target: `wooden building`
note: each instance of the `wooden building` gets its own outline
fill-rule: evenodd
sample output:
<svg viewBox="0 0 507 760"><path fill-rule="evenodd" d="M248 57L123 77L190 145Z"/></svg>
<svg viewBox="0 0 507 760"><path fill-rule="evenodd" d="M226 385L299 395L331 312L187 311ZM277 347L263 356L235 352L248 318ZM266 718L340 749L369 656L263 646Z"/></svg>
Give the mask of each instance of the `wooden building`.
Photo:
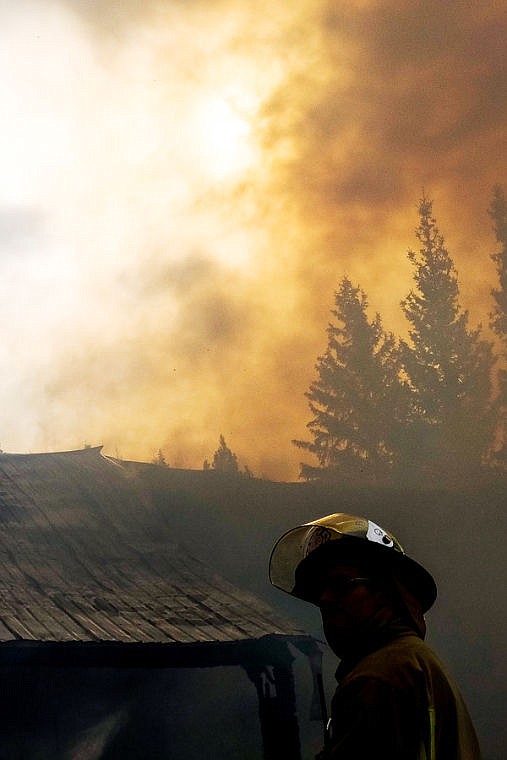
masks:
<svg viewBox="0 0 507 760"><path fill-rule="evenodd" d="M253 594L230 583L192 552L192 532L200 528L191 522L175 531L170 514L152 508L129 465L103 456L99 447L73 452L0 456L0 668L3 708L0 717L0 758L11 760L78 760L182 757L178 734L179 716L174 694L175 672L190 674L195 714L187 717L187 730L211 745L209 725L213 726L222 701L234 699L235 684L215 680L212 688L202 669L240 669L258 703L255 713L239 711L235 727L241 736L241 723L255 721L260 727L259 747L245 748L241 758L301 758L292 661L297 651L314 661L320 655L317 643ZM214 757L204 748L185 752L185 757ZM214 738L215 743L234 741L229 723L229 737ZM217 756L228 757L224 745Z"/></svg>

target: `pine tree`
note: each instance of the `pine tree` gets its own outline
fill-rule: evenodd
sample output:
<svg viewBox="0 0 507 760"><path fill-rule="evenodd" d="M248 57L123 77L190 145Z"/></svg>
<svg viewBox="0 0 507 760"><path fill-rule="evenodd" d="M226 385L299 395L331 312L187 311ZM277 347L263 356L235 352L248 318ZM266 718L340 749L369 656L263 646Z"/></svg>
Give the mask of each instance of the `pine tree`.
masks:
<svg viewBox="0 0 507 760"><path fill-rule="evenodd" d="M326 352L317 359L316 369L318 376L306 394L314 418L307 426L314 441L294 440L294 444L311 452L317 457L320 467L302 464L301 476L308 479L325 475L334 475L339 477L384 479L396 462L402 419L406 409L406 390L399 378L399 364L395 336L384 332L379 313L370 323L366 311L368 305L365 293L345 276L335 294L335 309L331 311L338 323L328 325L328 344Z"/></svg>
<svg viewBox="0 0 507 760"><path fill-rule="evenodd" d="M504 343L507 353L507 204L503 190L500 186L496 186L493 191L493 199L488 212L493 220L496 239L502 249L491 256L496 265L500 287L491 291L495 302L494 310L491 316L491 326Z"/></svg>
<svg viewBox="0 0 507 760"><path fill-rule="evenodd" d="M493 191L493 198L489 209L489 213L493 221L496 239L502 248L491 256L496 265L499 282L499 288L491 291L495 303L493 311L490 316L491 320L490 325L502 342L502 356L504 365L498 372L499 411L497 429L497 444L499 449L496 453L496 459L504 465L507 463L507 372L505 365L507 358L507 203L503 190L500 186L496 186Z"/></svg>
<svg viewBox="0 0 507 760"><path fill-rule="evenodd" d="M215 471L234 474L238 473L238 462L236 456L227 445L224 436L220 434L219 441L219 447L214 454L213 458L212 467Z"/></svg>
<svg viewBox="0 0 507 760"><path fill-rule="evenodd" d="M419 206L419 225L416 232L420 245L419 252L409 251L407 256L414 266L414 279L417 286L402 302L402 309L411 326L409 332L412 345L402 342L401 351L404 366L412 391L412 429L419 446L418 465L423 473L441 471L457 475L480 466L492 444L496 407L491 401L492 392L491 377L495 361L491 344L481 338L481 328L470 330L468 326L468 312L461 309L458 301L459 293L457 273L432 214L432 202L423 197Z"/></svg>

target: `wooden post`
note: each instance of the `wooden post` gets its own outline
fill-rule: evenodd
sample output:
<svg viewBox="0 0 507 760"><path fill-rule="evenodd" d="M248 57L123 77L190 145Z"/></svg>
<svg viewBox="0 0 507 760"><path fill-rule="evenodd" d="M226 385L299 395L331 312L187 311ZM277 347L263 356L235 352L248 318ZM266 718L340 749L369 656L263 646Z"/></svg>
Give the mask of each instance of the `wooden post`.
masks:
<svg viewBox="0 0 507 760"><path fill-rule="evenodd" d="M287 649L287 661L271 666L259 666L245 667L246 672L256 687L259 703L259 713L263 746L263 760L301 760L301 750L297 717L294 678L291 663L293 659Z"/></svg>

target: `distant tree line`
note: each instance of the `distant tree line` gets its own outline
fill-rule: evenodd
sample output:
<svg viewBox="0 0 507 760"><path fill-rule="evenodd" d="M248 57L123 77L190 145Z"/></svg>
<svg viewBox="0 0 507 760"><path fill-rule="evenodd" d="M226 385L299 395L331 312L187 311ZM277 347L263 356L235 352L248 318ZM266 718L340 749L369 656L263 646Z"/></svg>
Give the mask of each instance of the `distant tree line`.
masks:
<svg viewBox="0 0 507 760"><path fill-rule="evenodd" d="M240 475L244 477L253 478L254 474L245 463L243 470L240 470L237 455L231 450L227 444L224 436L220 433L218 447L214 453L211 462L206 458L203 463L203 471L214 471L232 475ZM160 447L154 454L151 460L151 464L166 468L170 466L163 451Z"/></svg>
<svg viewBox="0 0 507 760"><path fill-rule="evenodd" d="M379 313L371 321L367 314L367 295L347 277L343 278L335 295L333 318L327 329L327 347L316 363L316 376L307 393L312 419L307 425L311 440L296 440L292 443L316 456L318 465L302 463L300 476L306 479L330 477L353 482L390 482L401 479L459 480L490 468L505 466L507 459L506 411L507 407L507 206L502 187L495 187L489 210L499 248L492 256L497 268L499 283L492 291L493 303L490 326L498 336L500 349L494 352L492 343L484 339L481 326L470 328L468 312L460 306L457 273L433 214L431 201L425 197L420 201L417 231L418 250L408 250L415 285L400 305L408 324L409 341L405 341L384 330Z"/></svg>

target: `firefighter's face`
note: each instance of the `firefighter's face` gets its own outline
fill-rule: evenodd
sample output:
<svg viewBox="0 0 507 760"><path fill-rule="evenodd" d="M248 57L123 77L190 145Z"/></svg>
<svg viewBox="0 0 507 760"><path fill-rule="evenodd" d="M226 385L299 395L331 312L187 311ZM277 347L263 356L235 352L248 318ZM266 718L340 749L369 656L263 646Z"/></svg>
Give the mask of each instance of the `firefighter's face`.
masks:
<svg viewBox="0 0 507 760"><path fill-rule="evenodd" d="M325 635L333 651L340 657L360 638L369 631L374 629L377 622L384 619L390 609L384 592L378 589L368 573L358 565L346 564L320 575L317 580L318 603L321 613Z"/></svg>

